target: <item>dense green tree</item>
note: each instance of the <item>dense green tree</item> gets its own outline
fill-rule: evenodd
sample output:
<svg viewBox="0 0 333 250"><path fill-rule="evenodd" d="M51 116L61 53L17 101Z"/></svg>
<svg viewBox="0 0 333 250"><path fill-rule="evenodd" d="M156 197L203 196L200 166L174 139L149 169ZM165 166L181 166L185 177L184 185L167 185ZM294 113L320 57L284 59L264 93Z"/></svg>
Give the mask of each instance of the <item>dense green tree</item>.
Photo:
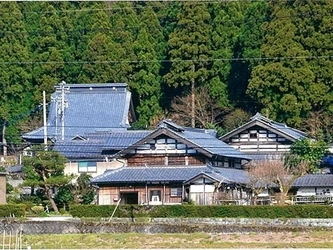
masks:
<svg viewBox="0 0 333 250"><path fill-rule="evenodd" d="M137 59L133 49L133 45L140 29L140 22L137 15L136 11L135 3L127 2L121 2L117 3L111 3L109 12L108 10L109 19L111 27L111 34L113 41L118 44L119 48L113 51L116 55L117 60L113 67L115 71L114 78L115 82L125 82L129 84L129 88L131 89L131 82L133 78L133 74L135 73L134 67L137 62L136 58Z"/></svg>
<svg viewBox="0 0 333 250"><path fill-rule="evenodd" d="M329 153L328 148L328 144L321 140L317 141L314 141L310 139L305 138L299 140L292 144L291 148L290 149L290 153L298 157L299 161L303 161L307 162L309 166L309 170L312 172L316 172L318 169L320 162L321 159Z"/></svg>
<svg viewBox="0 0 333 250"><path fill-rule="evenodd" d="M164 79L169 86L177 87L190 86L188 90L192 96L191 101L192 113L191 126L195 128L195 87L203 84L208 76L208 60L210 57L209 43L210 45L210 36L212 28L211 23L211 17L206 4L195 2L182 2L180 12L177 18L177 26L169 36L168 45L168 55L171 62L170 70L164 77Z"/></svg>
<svg viewBox="0 0 333 250"><path fill-rule="evenodd" d="M32 148L31 151L32 156L27 156L23 158L23 165L24 181L23 185L29 186L33 188L39 188L47 198L49 200L52 207L55 212L58 212L58 209L54 199L54 192L56 188L64 186L68 184L72 177L64 175L64 170L66 159L59 153L55 151L46 151L42 148Z"/></svg>
<svg viewBox="0 0 333 250"><path fill-rule="evenodd" d="M234 2L229 4L212 3L212 13L213 17L211 39L211 51L212 63L210 75L210 78L207 84L210 90L211 98L215 99L217 103L220 107L226 107L230 105L229 94L229 90L234 88L234 82L231 80L228 87L228 80L230 73L232 64L230 62L234 55L234 48L238 39L243 18L242 3L238 2Z"/></svg>
<svg viewBox="0 0 333 250"><path fill-rule="evenodd" d="M30 70L28 66L29 56L29 48L27 45L27 33L24 26L23 17L17 3L13 2L1 2L0 7L1 16L0 23L0 51L1 55L0 62L0 127L2 130L2 142L6 144L6 142L10 143L18 141L19 132L16 127L21 118L25 114L31 109L33 101L32 94L32 88ZM6 156L6 147L4 147L4 153Z"/></svg>
<svg viewBox="0 0 333 250"><path fill-rule="evenodd" d="M66 185L61 186L57 189L57 193L55 195L54 200L57 205L57 207L61 207L65 210L67 209L70 203L74 200L73 195L71 189L71 184Z"/></svg>
<svg viewBox="0 0 333 250"><path fill-rule="evenodd" d="M108 19L109 17L107 13L104 9L107 7L105 3L101 4L96 3L95 5L91 6L90 5L91 11L88 11L89 15L88 20L90 21L85 20L85 29L88 33L86 36L87 45L82 53L84 64L78 80L85 83L100 82L113 82L114 76L116 72L114 66L117 63L111 62L118 60L118 54L121 49L121 47L112 40L111 31L111 25ZM86 19L88 17L84 15Z"/></svg>
<svg viewBox="0 0 333 250"><path fill-rule="evenodd" d="M161 78L160 74L161 66L161 61L164 50L163 42L164 40L161 27L158 21L157 16L150 6L144 6L139 14L139 19L143 26L141 27L136 39L133 44L133 50L136 56L137 63L133 66L134 70L133 79L130 83L131 85L131 89L135 98L133 103L137 102L137 107L136 111L138 114L138 120L134 126L145 128L149 127L151 119L161 116L162 110L160 106L161 88Z"/></svg>
<svg viewBox="0 0 333 250"><path fill-rule="evenodd" d="M330 105L332 96L330 90L331 86L328 82L331 76L324 73L328 69L319 70L320 64L317 59L319 54L323 55L323 50L327 54L331 49L330 45L323 43L319 46L321 51L312 52L315 45L311 45L312 49L308 49L311 43L310 41L321 40L313 30L320 28L315 24L318 22L323 22L324 18L315 21L317 16L310 13L312 20L311 24L303 24L305 20L294 18L298 16L305 16L309 14L307 9L311 7L313 1L292 1L281 3L272 3L272 10L271 21L262 26L266 34L262 48L262 56L268 59L254 68L248 89L248 94L252 97L260 102L264 107L263 112L268 113L271 118L284 121L291 125L298 126L301 124L302 118L308 117L311 111L325 109ZM323 35L326 38L328 34L326 29ZM320 75L326 76L324 81ZM316 67L312 66L315 62Z"/></svg>
<svg viewBox="0 0 333 250"><path fill-rule="evenodd" d="M95 188L93 187L92 186L90 182L91 176L85 173L82 173L77 179L75 184L73 184L73 189L72 187L73 192L72 192L74 195L77 203L84 204L91 204L93 201L95 197Z"/></svg>
<svg viewBox="0 0 333 250"><path fill-rule="evenodd" d="M242 109L236 108L237 109L233 109L225 115L223 120L222 125L224 132L228 132L241 126L248 122L250 119L250 115Z"/></svg>
<svg viewBox="0 0 333 250"><path fill-rule="evenodd" d="M67 78L65 74L65 56L71 53L68 48L68 36L69 32L72 28L71 19L69 16L70 11L60 11L68 9L68 3L59 3L42 2L38 3L27 3L25 6L29 7L29 11L26 16L27 29L29 33L29 40L31 51L31 61L33 61L32 67L33 75L32 79L35 89L34 94L36 103L40 103L42 100L42 94L44 90L49 94L54 91L54 86Z"/></svg>
<svg viewBox="0 0 333 250"><path fill-rule="evenodd" d="M262 56L261 48L263 41L264 33L261 27L266 20L268 14L267 1L256 1L250 4L245 8L243 21L239 22L241 26L240 33L234 47L234 58L236 59L231 62L231 70L228 81L229 81L228 88L230 101L236 106L251 112L256 112L260 109L256 104L253 99L249 97L246 93L251 73L254 66L258 65Z"/></svg>
<svg viewBox="0 0 333 250"><path fill-rule="evenodd" d="M63 80L68 83L127 82L133 95L134 106L139 120L132 126L144 128L170 113L172 100L191 98L191 119L187 126L202 126L199 122L195 124L195 89L202 86L208 91L209 99L223 109L222 116L237 107L252 113L259 111L273 119L307 130L315 137L330 141L332 132L330 117L333 111L332 44L333 2L329 0L311 1L266 1L255 1L201 2L172 1L168 2L24 2L1 3L1 28L0 91L1 95L0 120L3 135L12 142L17 138L22 128L21 120L40 104L43 90L47 91L47 98L54 89L54 85ZM313 126L313 121L323 121L319 126ZM26 125L32 127L30 121L42 121L31 118ZM25 126L25 131L32 130Z"/></svg>

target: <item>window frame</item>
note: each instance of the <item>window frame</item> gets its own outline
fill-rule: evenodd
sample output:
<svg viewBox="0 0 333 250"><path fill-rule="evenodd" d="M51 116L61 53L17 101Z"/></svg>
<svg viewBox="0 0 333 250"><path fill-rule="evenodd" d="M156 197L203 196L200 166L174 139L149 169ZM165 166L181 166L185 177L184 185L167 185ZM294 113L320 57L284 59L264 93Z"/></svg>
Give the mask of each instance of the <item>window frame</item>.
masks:
<svg viewBox="0 0 333 250"><path fill-rule="evenodd" d="M97 162L95 161L78 161L78 173L97 173Z"/></svg>
<svg viewBox="0 0 333 250"><path fill-rule="evenodd" d="M182 187L171 187L170 190L170 196L173 197L181 197L183 192L183 191Z"/></svg>

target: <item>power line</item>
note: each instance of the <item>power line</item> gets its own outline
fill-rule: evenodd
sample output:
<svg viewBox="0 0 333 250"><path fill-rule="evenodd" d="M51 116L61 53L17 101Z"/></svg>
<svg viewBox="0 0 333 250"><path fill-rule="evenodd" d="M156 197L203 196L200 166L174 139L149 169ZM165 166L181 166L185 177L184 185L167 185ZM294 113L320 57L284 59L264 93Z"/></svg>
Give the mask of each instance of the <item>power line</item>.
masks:
<svg viewBox="0 0 333 250"><path fill-rule="evenodd" d="M38 12L36 11L22 11L18 14L47 14L60 13L83 12L90 12L101 11L116 10L139 9L141 9L149 7L159 7L163 4L178 3L186 2L188 4L197 4L199 3L204 4L208 3L215 4L225 4L233 2L239 2L243 3L248 4L255 2L269 2L269 0L161 0L115 0L117 1L112 1L110 2L117 3L129 3L133 4L140 3L150 3L151 5L142 6L142 5L138 7L133 6L121 7L109 7L111 6L104 8L92 8L90 9L88 8L76 10L75 9L71 10L63 10L43 11ZM3 14L7 12L5 12L0 12L0 14ZM155 3L159 3L156 6ZM17 13L10 13L12 14L16 14ZM284 0L287 1L289 0Z"/></svg>
<svg viewBox="0 0 333 250"><path fill-rule="evenodd" d="M282 57L250 57L230 58L226 58L194 59L177 59L155 60L116 60L94 61L20 61L4 62L0 62L0 65L31 64L82 64L80 65L87 64L107 64L130 63L168 63L187 62L191 63L196 62L207 62L226 61L230 62L231 61L272 61L295 60L308 60L329 59L333 59L333 55L328 55L326 56L322 55L317 56L304 56Z"/></svg>

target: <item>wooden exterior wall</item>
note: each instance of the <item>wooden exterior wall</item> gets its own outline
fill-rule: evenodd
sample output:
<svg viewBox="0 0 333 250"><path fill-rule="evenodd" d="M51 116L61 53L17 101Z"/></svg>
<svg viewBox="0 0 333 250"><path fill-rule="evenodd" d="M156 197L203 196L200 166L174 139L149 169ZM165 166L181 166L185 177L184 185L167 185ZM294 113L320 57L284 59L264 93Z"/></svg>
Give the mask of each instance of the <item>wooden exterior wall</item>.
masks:
<svg viewBox="0 0 333 250"><path fill-rule="evenodd" d="M121 198L120 204L144 204L151 205L174 204L180 204L183 200L183 188L180 183L176 185L162 184L151 184L133 185L113 187L100 187L98 191L98 204L100 205L117 204L120 198ZM133 196L137 196L137 201L133 203ZM175 193L175 189L178 189L178 193ZM159 196L158 199L153 199L157 197L155 196Z"/></svg>
<svg viewBox="0 0 333 250"><path fill-rule="evenodd" d="M256 151L263 152L270 152L274 151L279 152L284 152L288 151L290 146L293 142L284 137L281 136L266 129L264 129L258 126L256 126L249 129L245 130L234 136L229 139L228 144L233 147L241 151L246 152L252 152Z"/></svg>
<svg viewBox="0 0 333 250"><path fill-rule="evenodd" d="M133 166L166 166L173 166L194 165L201 165L205 164L205 159L203 156L193 155L189 156L183 155L176 154L178 155L157 155L153 153L149 155L145 154L139 154L131 156L127 159L127 165L132 167Z"/></svg>

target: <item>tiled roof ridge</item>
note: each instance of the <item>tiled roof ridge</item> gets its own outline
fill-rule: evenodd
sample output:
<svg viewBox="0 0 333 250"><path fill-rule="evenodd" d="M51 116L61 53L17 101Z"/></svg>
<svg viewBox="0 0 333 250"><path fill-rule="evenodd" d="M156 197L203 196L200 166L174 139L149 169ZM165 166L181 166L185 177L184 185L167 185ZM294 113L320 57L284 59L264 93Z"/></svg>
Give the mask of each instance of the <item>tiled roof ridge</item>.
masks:
<svg viewBox="0 0 333 250"><path fill-rule="evenodd" d="M93 180L97 180L103 177L104 179L104 177L115 173L121 171L125 168L127 167L125 166L123 166L118 168L112 169L106 169L103 174L92 178Z"/></svg>
<svg viewBox="0 0 333 250"><path fill-rule="evenodd" d="M176 166L178 165L173 166L167 165L168 166L156 165L148 165L146 166L126 166L123 168L132 169L159 169L157 168L164 169L173 169L177 168L178 169L182 168L186 169L193 168L207 168L207 165L200 165L196 166L192 165L182 165Z"/></svg>
<svg viewBox="0 0 333 250"><path fill-rule="evenodd" d="M72 83L67 83L63 86L67 86L75 88L90 87L107 87L112 86L123 87L128 86L128 84L124 82L123 83L119 82L120 83L76 83L78 84ZM58 84L54 86L59 86L59 84Z"/></svg>
<svg viewBox="0 0 333 250"><path fill-rule="evenodd" d="M167 127L171 129L173 129L169 127L174 127L177 129L175 130L185 131L201 133L212 134L208 132L216 132L216 130L215 129L197 128L189 127L180 125L174 122L170 119L164 119L159 123L158 127L163 127ZM167 125L171 125L169 126L167 126Z"/></svg>
<svg viewBox="0 0 333 250"><path fill-rule="evenodd" d="M289 126L287 124L275 121L268 118L262 115L261 113L257 112L256 115L255 115L250 118L251 122L253 120L259 120L264 123L269 123L271 125L276 125L284 127L299 133L303 135L306 135L306 133L302 131Z"/></svg>

